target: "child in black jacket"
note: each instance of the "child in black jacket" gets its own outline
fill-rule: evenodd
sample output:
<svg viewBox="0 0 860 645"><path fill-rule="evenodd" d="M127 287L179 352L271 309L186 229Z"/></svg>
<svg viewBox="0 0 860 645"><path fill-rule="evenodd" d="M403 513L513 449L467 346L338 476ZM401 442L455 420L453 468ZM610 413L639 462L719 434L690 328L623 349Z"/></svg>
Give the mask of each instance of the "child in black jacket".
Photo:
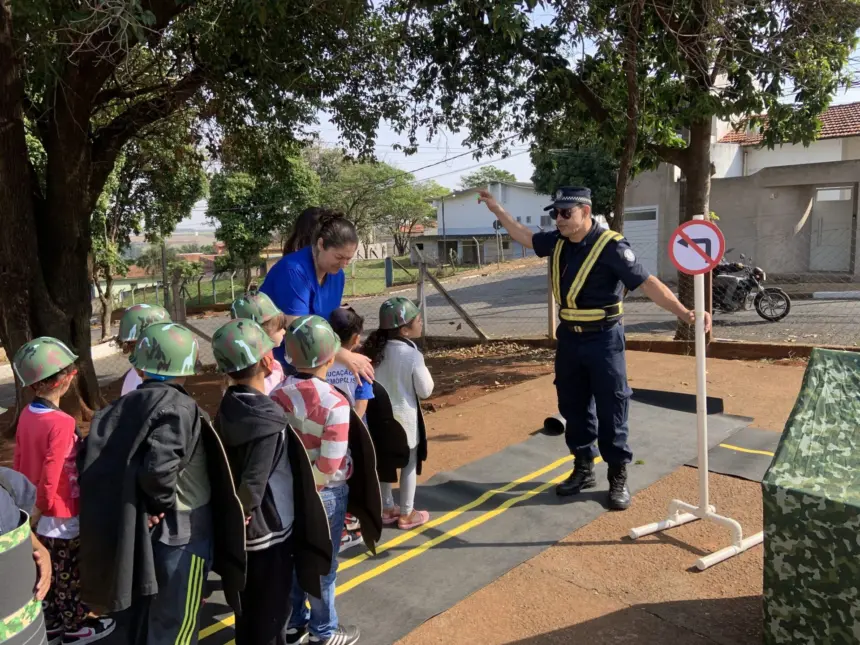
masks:
<svg viewBox="0 0 860 645"><path fill-rule="evenodd" d="M325 510L316 491L310 462L299 439L288 425L284 410L265 394L265 380L274 370L273 344L264 330L254 320L238 319L226 324L215 333L212 343L216 361L233 383L224 394L215 422L216 429L225 445L238 494L246 517L247 572L245 589L241 596L242 613L236 617L236 645L285 644L286 625L290 612L290 594L294 567L302 586L314 595L320 596L320 578L330 567L332 547Z"/></svg>

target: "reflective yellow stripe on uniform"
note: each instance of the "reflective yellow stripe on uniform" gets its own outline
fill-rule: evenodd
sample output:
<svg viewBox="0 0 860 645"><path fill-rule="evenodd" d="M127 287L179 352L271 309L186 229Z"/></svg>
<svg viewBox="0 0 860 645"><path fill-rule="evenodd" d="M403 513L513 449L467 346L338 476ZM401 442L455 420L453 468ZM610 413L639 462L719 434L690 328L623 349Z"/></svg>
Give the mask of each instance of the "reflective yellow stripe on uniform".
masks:
<svg viewBox="0 0 860 645"><path fill-rule="evenodd" d="M553 252L552 265L552 282L554 296L561 307L559 314L560 318L567 322L576 322L587 323L613 319L619 317L623 314L623 303L618 302L599 309L577 309L576 300L600 254L609 242L623 239L622 234L609 230L604 230L600 235L574 278L564 301L561 297L561 279L560 262L565 240L559 239ZM582 327L574 327L574 331L582 331Z"/></svg>

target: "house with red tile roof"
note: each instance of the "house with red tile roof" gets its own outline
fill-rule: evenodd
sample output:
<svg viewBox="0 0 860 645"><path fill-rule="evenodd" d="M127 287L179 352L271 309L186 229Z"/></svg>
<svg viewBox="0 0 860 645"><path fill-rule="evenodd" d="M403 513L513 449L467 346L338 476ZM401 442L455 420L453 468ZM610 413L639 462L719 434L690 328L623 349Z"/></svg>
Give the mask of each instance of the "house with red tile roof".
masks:
<svg viewBox="0 0 860 645"><path fill-rule="evenodd" d="M763 143L762 124L731 123L713 119L711 140L712 180L710 207L726 237L731 259L738 260L741 252L752 258L777 280L814 281L825 277L860 282L860 233L857 226L857 187L860 182L860 102L831 106L820 115L821 126L817 139L808 145L787 144L768 149ZM663 279L676 280L676 271L666 252L671 234L681 219L685 182L678 168L664 163L654 171L643 173L633 179L627 189L625 209L625 233L631 223L637 238L631 241L639 256L657 256L657 274Z"/></svg>

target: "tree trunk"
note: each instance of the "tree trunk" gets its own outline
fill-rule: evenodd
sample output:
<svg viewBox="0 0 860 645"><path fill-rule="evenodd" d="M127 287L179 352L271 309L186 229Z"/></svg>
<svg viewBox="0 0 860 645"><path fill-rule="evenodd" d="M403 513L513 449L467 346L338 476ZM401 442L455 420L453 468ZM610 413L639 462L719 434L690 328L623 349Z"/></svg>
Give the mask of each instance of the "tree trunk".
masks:
<svg viewBox="0 0 860 645"><path fill-rule="evenodd" d="M40 335L54 336L67 343L79 354L80 387L90 403L98 400L98 387L89 349L90 337L89 319L91 310L87 258L89 239L88 231L81 231L75 207L75 193L58 200L58 190L42 195L27 151L22 100L24 95L23 80L12 41L12 20L10 8L5 0L0 0L0 205L0 294L0 338L9 356L13 356L22 344ZM76 173L69 177L69 183L81 182L82 178ZM48 274L45 265L56 266L56 270ZM50 263L42 264L39 258L50 258ZM81 132L80 124L75 124L74 131Z"/></svg>
<svg viewBox="0 0 860 645"><path fill-rule="evenodd" d="M688 148L685 152L685 164L682 168L686 181L683 205L684 209L679 223L692 220L695 215L704 214L707 220L710 213L709 202L711 183L711 121L710 119L695 124L690 128ZM678 288L679 299L687 308L692 309L694 305L693 277L679 272ZM675 340L694 340L694 327L679 321L675 336Z"/></svg>
<svg viewBox="0 0 860 645"><path fill-rule="evenodd" d="M624 144L617 175L613 210L614 215L611 221L611 230L623 233L625 197L626 189L637 148L638 138L638 124L640 93L637 75L638 45L639 32L644 4L644 0L636 0L631 6L627 33L625 37L623 68L625 75L627 94L626 123Z"/></svg>

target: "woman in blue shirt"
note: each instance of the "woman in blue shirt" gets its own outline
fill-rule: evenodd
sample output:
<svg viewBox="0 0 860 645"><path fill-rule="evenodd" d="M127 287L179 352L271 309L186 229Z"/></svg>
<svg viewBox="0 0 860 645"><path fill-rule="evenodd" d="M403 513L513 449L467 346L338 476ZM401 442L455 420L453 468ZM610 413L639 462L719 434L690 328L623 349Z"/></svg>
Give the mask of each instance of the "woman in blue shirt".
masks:
<svg viewBox="0 0 860 645"><path fill-rule="evenodd" d="M286 316L288 325L297 317L311 314L320 316L328 320L334 310L340 307L345 284L344 268L349 264L357 250L358 238L355 226L340 213L324 210L313 214L317 219L317 227L309 245L284 257L272 267L259 291L267 294ZM352 371L356 376L371 381L374 375L370 360L360 354L341 348L336 357L337 361ZM282 346L275 349L275 357L288 369Z"/></svg>

